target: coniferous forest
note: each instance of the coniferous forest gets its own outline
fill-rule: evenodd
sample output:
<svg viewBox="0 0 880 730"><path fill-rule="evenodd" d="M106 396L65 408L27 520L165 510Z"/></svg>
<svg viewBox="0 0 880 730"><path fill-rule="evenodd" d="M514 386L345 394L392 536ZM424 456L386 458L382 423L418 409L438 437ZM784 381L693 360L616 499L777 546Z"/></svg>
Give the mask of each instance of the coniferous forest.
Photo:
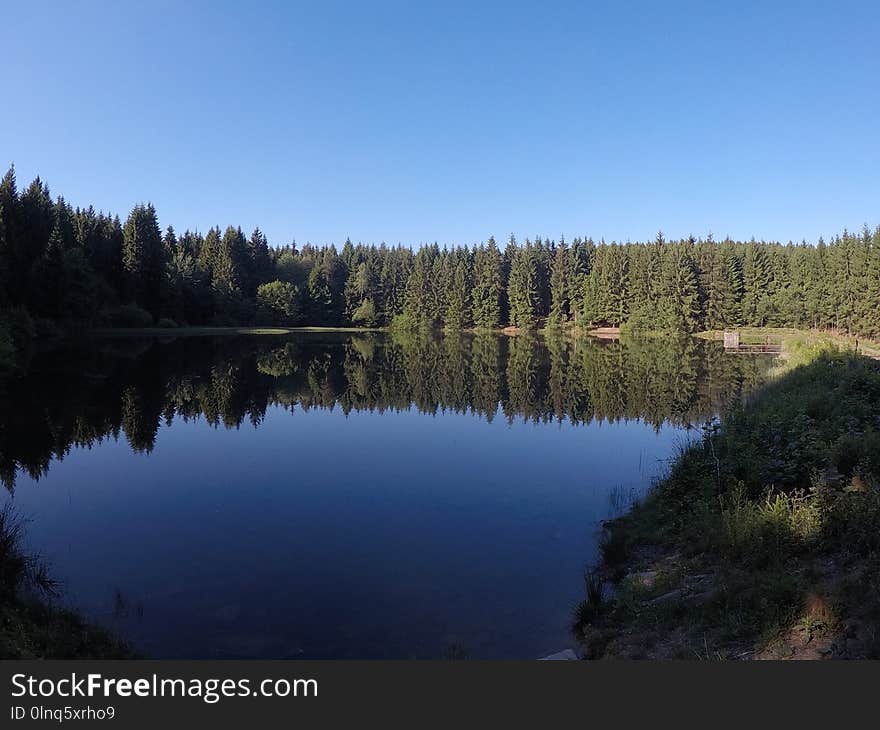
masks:
<svg viewBox="0 0 880 730"><path fill-rule="evenodd" d="M0 309L11 333L0 333L0 349L21 330L49 331L61 326L298 325L443 327L447 329L558 326L570 323L690 332L738 326L765 326L834 329L865 337L880 337L880 226L811 243L717 240L711 236L668 241L660 232L651 242L615 244L584 237L554 241L540 236L452 248L353 244L272 246L258 227L249 236L239 227L214 227L206 232L161 230L152 204L137 204L123 221L120 217L70 205L63 197L52 198L49 188L39 177L20 191L11 167L0 183Z"/></svg>

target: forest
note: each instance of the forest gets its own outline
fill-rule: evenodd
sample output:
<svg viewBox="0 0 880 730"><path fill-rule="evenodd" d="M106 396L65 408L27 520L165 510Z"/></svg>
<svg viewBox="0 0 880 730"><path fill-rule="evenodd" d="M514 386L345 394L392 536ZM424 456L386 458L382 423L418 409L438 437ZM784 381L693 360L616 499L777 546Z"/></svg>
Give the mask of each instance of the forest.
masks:
<svg viewBox="0 0 880 730"><path fill-rule="evenodd" d="M19 192L13 166L0 181L0 362L16 340L74 327L116 327L204 325L301 325L467 329L562 327L569 324L625 326L633 330L694 331L742 326L765 326L833 329L864 337L880 337L880 227L809 243L719 240L712 237L668 240L660 233L649 243L610 243L585 237L554 240L538 236L517 242L513 235L501 246L494 238L470 247L364 245L347 240L341 245L271 245L258 227L249 236L236 226L178 233L170 225L162 233L152 204L135 205L124 222L117 216L71 205L62 197L52 198L49 188L39 177Z"/></svg>

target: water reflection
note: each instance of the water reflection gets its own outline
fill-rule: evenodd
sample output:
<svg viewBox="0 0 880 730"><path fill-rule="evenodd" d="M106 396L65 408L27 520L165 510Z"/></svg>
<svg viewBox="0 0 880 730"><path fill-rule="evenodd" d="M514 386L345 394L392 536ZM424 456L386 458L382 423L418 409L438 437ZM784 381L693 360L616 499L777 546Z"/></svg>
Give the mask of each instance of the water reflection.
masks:
<svg viewBox="0 0 880 730"><path fill-rule="evenodd" d="M122 434L136 452L152 451L160 424L203 417L209 424L230 428L261 423L269 407L340 409L345 415L353 411L399 411L414 407L426 415L444 411L476 414L491 422L500 412L510 423L519 418L541 424L555 421L576 424L640 419L658 429L665 423L680 426L698 424L761 380L768 366L767 359L726 357L716 344L693 339L649 339L620 343L520 336L465 335L437 337L372 333L354 336L321 334L291 339L264 337L113 339L33 355L26 376L0 386L0 479L11 490L20 471L37 479L74 447L88 447Z"/></svg>
<svg viewBox="0 0 880 730"><path fill-rule="evenodd" d="M570 611L579 598L583 566L595 557L595 524L646 488L693 424L698 424L762 379L768 360L726 356L712 344L694 340L611 343L500 336L403 337L380 335L309 334L301 336L102 340L33 355L26 375L0 385L0 474L18 510L29 518L29 544L47 558L71 605L130 639L138 649L153 657L437 658L452 654L480 658L537 657L570 646Z"/></svg>

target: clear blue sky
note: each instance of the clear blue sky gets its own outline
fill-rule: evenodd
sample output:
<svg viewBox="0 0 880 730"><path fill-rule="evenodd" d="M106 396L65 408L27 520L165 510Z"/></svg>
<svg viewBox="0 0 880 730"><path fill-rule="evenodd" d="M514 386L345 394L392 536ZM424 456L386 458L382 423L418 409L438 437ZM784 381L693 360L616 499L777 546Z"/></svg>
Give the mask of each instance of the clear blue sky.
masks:
<svg viewBox="0 0 880 730"><path fill-rule="evenodd" d="M138 201L154 202L163 227L261 226L273 243L362 241L468 243L494 236L589 235L619 240L651 238L659 228L667 234L801 239L880 222L880 2L731 2L483 3L347 2L204 3L0 2L0 47L3 55L0 166L14 160L21 185L38 173L71 202L125 214Z"/></svg>

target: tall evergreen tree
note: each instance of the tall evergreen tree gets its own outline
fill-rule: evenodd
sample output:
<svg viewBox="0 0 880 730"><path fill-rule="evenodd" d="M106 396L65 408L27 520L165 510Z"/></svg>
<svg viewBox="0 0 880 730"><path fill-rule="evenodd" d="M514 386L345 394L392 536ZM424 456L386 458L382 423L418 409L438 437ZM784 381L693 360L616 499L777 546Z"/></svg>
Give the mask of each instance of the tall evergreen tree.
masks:
<svg viewBox="0 0 880 730"><path fill-rule="evenodd" d="M700 327L700 314L698 281L691 246L687 243L681 243L672 247L667 258L668 264L668 290L667 295L674 325L679 331L692 332Z"/></svg>
<svg viewBox="0 0 880 730"><path fill-rule="evenodd" d="M274 279L274 268L267 239L258 226L253 231L249 240L249 253L252 263L252 276L249 290L255 294L257 287Z"/></svg>
<svg viewBox="0 0 880 730"><path fill-rule="evenodd" d="M438 317L438 312L432 308L433 291L432 278L434 269L435 251L429 247L423 247L415 254L412 270L408 279L404 299L403 313L411 325L423 327L433 327Z"/></svg>
<svg viewBox="0 0 880 730"><path fill-rule="evenodd" d="M470 326L472 318L472 309L470 292L472 287L468 258L466 252L457 253L454 257L454 267L447 295L444 323L447 328L453 330L460 330Z"/></svg>
<svg viewBox="0 0 880 730"><path fill-rule="evenodd" d="M495 329L501 325L501 303L503 264L501 254L497 247L494 237L490 237L486 246L477 248L474 254L473 316L475 327L483 329Z"/></svg>
<svg viewBox="0 0 880 730"><path fill-rule="evenodd" d="M744 324L751 326L764 326L770 314L769 295L771 273L765 250L753 240L745 248L743 263L743 283L742 316Z"/></svg>
<svg viewBox="0 0 880 730"><path fill-rule="evenodd" d="M126 287L136 302L155 316L159 311L161 279L164 267L162 241L155 209L151 204L135 206L130 214L123 229L123 241L122 264Z"/></svg>
<svg viewBox="0 0 880 730"><path fill-rule="evenodd" d="M562 238L555 250L551 264L551 268L549 284L550 292L550 308L547 324L557 326L569 321L571 310L570 280L569 282L570 264L569 250Z"/></svg>
<svg viewBox="0 0 880 730"><path fill-rule="evenodd" d="M538 269L535 250L531 242L526 238L524 245L513 252L508 286L508 295L510 311L510 325L522 329L530 329L536 326L540 306L538 284Z"/></svg>

